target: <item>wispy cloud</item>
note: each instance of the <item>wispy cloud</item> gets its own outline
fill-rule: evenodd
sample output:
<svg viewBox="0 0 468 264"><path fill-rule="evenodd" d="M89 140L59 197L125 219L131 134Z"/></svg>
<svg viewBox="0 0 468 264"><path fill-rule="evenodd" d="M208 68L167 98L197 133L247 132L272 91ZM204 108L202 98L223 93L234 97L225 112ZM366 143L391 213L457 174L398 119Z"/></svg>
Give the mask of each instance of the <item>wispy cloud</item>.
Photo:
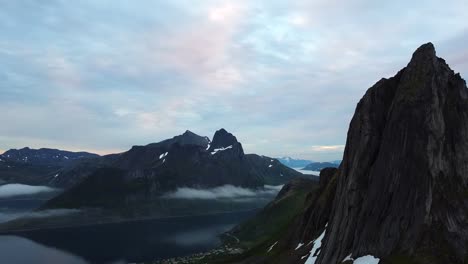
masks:
<svg viewBox="0 0 468 264"><path fill-rule="evenodd" d="M341 152L344 150L345 146L345 145L324 145L320 146L312 146L311 149L312 151L321 152L329 152L331 151L338 152L336 151Z"/></svg>

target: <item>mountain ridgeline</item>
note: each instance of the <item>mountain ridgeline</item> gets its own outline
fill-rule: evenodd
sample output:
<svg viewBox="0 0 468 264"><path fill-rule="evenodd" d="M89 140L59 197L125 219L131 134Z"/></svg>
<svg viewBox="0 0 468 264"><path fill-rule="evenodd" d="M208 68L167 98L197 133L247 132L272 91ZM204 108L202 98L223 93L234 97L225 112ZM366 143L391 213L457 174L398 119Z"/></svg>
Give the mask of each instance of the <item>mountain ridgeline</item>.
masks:
<svg viewBox="0 0 468 264"><path fill-rule="evenodd" d="M436 56L434 47L430 42L417 49L408 65L391 78L380 80L368 90L357 106L349 127L343 161L338 169L326 169L321 171L319 188L311 189L298 215L289 222L289 227L276 232L270 240L249 249L234 261L238 263L300 263L315 264L356 263L407 264L468 263L468 92L465 81L451 70L444 60ZM239 233L243 230L234 229Z"/></svg>
<svg viewBox="0 0 468 264"><path fill-rule="evenodd" d="M0 155L0 182L9 183L19 183L33 185L45 185L57 187L66 187L64 186L59 186L57 178L61 171L63 171L73 167L78 163L82 163L89 160L94 160L100 157L99 155L86 152L74 152L55 149L44 148L38 149L33 149L27 147L20 149L11 149Z"/></svg>
<svg viewBox="0 0 468 264"><path fill-rule="evenodd" d="M232 134L221 128L214 134L213 141L188 131L181 135L158 143L154 143L144 146L134 146L129 151L102 157L93 163L88 162L80 167L80 165L69 171L70 175L65 172L60 176L66 179L78 175L83 180L46 204L43 208L62 208L107 207L153 200L168 192L173 191L180 187L203 188L211 188L228 185L254 189L262 188L266 185L280 185L303 175L296 171L283 165L278 161L268 157L251 154L244 154L242 146Z"/></svg>

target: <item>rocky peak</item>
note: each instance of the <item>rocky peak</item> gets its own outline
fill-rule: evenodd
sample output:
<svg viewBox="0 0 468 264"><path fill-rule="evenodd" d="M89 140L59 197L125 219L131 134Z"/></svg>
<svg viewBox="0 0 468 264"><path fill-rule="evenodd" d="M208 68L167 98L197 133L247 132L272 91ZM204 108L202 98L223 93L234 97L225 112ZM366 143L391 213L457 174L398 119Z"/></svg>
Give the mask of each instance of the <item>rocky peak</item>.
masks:
<svg viewBox="0 0 468 264"><path fill-rule="evenodd" d="M468 96L465 82L449 68L443 59L437 58L433 45L429 42L417 49L408 65L393 78L381 80L368 90L359 103L349 128L343 162L337 174L338 183L333 209L317 263L339 263L350 254L354 258L371 254L384 260L396 255L409 256L418 263L462 263L467 256L468 230L466 223L468 216L467 186L468 164Z"/></svg>
<svg viewBox="0 0 468 264"><path fill-rule="evenodd" d="M205 148L207 147L210 141L207 137L200 136L188 130L187 130L182 134L174 137L170 139L167 139L158 143L153 143L146 146L151 147L163 147L168 148L177 143L178 144L182 146L187 145L194 145L199 146Z"/></svg>
<svg viewBox="0 0 468 264"><path fill-rule="evenodd" d="M234 135L228 132L223 128L219 129L221 130L216 131L213 137L213 139L208 150L209 151L213 154L219 152L221 149L224 153L224 150L229 150L230 153L234 153L238 156L240 156L244 155L243 149L241 143L239 143Z"/></svg>
<svg viewBox="0 0 468 264"><path fill-rule="evenodd" d="M410 64L420 64L424 66L427 65L433 65L437 60L435 48L433 44L429 42L420 46L413 54L411 59Z"/></svg>

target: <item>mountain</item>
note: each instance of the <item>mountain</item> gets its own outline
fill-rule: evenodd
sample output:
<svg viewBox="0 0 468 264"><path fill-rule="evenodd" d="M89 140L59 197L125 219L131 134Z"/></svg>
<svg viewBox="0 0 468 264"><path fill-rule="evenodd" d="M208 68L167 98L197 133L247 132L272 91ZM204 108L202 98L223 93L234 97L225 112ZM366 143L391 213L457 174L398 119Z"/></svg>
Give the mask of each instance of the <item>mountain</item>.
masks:
<svg viewBox="0 0 468 264"><path fill-rule="evenodd" d="M0 181L7 183L19 183L33 185L46 185L53 186L54 179L59 172L65 168L70 167L79 162L86 160L98 158L99 155L86 152L73 152L55 149L42 148L40 149L31 149L26 147L21 149L11 149L0 155Z"/></svg>
<svg viewBox="0 0 468 264"><path fill-rule="evenodd" d="M417 49L408 65L391 78L380 80L368 90L357 106L349 127L343 161L339 169L324 178L325 169L321 171L320 186L317 190L312 189L300 215L290 222L288 229L269 241L270 245L264 244L238 258L236 263L307 263L313 264L358 263L387 264L408 263L413 264L466 263L468 259L468 136L468 92L465 81L451 70L444 60L436 56L434 46L428 42Z"/></svg>
<svg viewBox="0 0 468 264"><path fill-rule="evenodd" d="M284 165L285 165L291 168L302 168L313 162L313 161L301 159L296 159L289 157L282 157L278 158L275 158L279 161Z"/></svg>
<svg viewBox="0 0 468 264"><path fill-rule="evenodd" d="M74 152L55 149L44 148L38 149L31 149L26 147L21 149L11 149L2 154L1 157L8 160L12 162L25 163L35 165L40 165L61 166L65 165L79 159L88 158L95 158L100 156L92 153L84 152Z"/></svg>
<svg viewBox="0 0 468 264"><path fill-rule="evenodd" d="M429 42L417 49L408 65L393 78L381 80L370 89L359 103L349 129L343 162L338 175L339 181L332 214L317 263L338 263L350 254L354 258L371 254L389 263L396 263L395 259L405 258L417 263L465 263L468 255L468 198L467 194L468 174L468 92L465 81L451 70L443 59L436 57L434 46Z"/></svg>
<svg viewBox="0 0 468 264"><path fill-rule="evenodd" d="M277 185L284 184L295 178L304 175L283 165L277 160L267 157L244 153L241 143L237 141L236 137L224 129L220 129L213 135L213 141L188 131L181 135L168 140L143 146L134 146L129 151L100 158L99 164L94 163L83 165L78 173L70 172L74 175L83 180L47 203L45 208L72 208L95 207L111 208L115 206L120 207L126 207L144 201L152 201L164 194L182 187L205 189L228 185L254 189L262 188L266 185ZM59 178L73 178L64 171Z"/></svg>
<svg viewBox="0 0 468 264"><path fill-rule="evenodd" d="M333 167L335 168L339 167L340 163L337 164L336 162L312 162L303 168L303 170L320 171L325 168L329 167Z"/></svg>

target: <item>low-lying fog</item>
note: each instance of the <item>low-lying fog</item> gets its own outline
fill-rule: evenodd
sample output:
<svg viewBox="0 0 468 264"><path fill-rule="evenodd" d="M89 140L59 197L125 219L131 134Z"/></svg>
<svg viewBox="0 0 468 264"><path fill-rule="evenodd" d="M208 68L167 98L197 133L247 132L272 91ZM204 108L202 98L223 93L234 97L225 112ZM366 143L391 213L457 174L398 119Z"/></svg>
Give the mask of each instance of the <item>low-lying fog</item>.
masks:
<svg viewBox="0 0 468 264"><path fill-rule="evenodd" d="M178 188L176 191L165 194L163 197L167 198L182 199L230 199L245 198L263 196L272 196L277 194L281 189L283 185L274 186L270 185L265 185L263 189L252 189L234 186L232 185L225 185L206 189L193 188L185 187Z"/></svg>

